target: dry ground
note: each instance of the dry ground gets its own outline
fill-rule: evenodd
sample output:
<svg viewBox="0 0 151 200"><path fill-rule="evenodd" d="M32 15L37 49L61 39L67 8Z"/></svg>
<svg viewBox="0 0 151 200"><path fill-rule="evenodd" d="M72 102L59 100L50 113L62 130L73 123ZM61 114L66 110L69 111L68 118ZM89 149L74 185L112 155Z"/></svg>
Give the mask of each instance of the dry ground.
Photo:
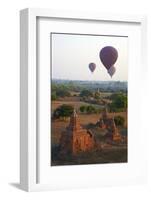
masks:
<svg viewBox="0 0 151 200"><path fill-rule="evenodd" d="M123 148L105 149L101 150L103 151L98 151L83 153L79 154L76 156L68 156L62 159L60 159L52 160L51 166L63 165L69 165L94 164L102 164L119 163L125 163L128 161L127 152L127 148L125 148L121 147Z"/></svg>

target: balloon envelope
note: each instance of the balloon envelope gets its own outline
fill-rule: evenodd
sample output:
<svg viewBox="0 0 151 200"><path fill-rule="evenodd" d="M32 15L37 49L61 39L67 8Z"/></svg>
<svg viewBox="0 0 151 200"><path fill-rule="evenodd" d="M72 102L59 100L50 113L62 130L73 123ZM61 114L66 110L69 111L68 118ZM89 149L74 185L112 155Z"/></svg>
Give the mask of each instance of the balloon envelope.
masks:
<svg viewBox="0 0 151 200"><path fill-rule="evenodd" d="M110 46L105 46L107 47L102 48L99 55L100 57L100 59L103 64L106 68L107 69L108 69L115 64L116 61L118 57L118 52L114 47Z"/></svg>
<svg viewBox="0 0 151 200"><path fill-rule="evenodd" d="M90 71L93 72L94 72L95 68L96 68L96 64L94 63L90 63L89 66Z"/></svg>

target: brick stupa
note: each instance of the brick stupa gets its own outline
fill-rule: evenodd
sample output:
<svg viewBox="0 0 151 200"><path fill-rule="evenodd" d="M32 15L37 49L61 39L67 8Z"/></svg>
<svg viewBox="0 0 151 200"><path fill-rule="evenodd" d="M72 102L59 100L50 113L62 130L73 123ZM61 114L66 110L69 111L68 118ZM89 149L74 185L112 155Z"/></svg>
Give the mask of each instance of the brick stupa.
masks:
<svg viewBox="0 0 151 200"><path fill-rule="evenodd" d="M108 131L107 135L105 135L113 141L116 142L120 142L122 139L122 137L118 130L118 129L115 124L114 117L110 117L108 114L107 107L105 107L105 108L100 119L99 120L96 125L98 125L100 128L105 129Z"/></svg>
<svg viewBox="0 0 151 200"><path fill-rule="evenodd" d="M111 127L112 133L112 140L116 142L120 142L122 138L120 133L119 132L115 124L114 118L113 117L111 126L112 128Z"/></svg>

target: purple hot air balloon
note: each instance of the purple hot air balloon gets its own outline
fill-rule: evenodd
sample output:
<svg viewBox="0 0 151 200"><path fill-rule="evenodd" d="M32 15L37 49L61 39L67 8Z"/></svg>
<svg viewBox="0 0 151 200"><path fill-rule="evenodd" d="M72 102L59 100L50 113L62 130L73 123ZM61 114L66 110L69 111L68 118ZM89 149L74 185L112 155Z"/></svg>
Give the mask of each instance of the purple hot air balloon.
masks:
<svg viewBox="0 0 151 200"><path fill-rule="evenodd" d="M111 66L108 70L108 72L111 77L112 79L112 77L116 71L116 68L113 66Z"/></svg>
<svg viewBox="0 0 151 200"><path fill-rule="evenodd" d="M114 47L110 46L105 46L107 47L102 48L99 55L100 57L100 59L103 64L108 71L113 65L114 68L111 68L113 69L109 71L113 71L114 71L114 73L112 72L114 75L115 71L114 67L115 69L114 65L117 60L118 56L118 52Z"/></svg>
<svg viewBox="0 0 151 200"><path fill-rule="evenodd" d="M90 71L93 72L94 72L95 68L96 68L96 64L94 63L90 63L89 66Z"/></svg>

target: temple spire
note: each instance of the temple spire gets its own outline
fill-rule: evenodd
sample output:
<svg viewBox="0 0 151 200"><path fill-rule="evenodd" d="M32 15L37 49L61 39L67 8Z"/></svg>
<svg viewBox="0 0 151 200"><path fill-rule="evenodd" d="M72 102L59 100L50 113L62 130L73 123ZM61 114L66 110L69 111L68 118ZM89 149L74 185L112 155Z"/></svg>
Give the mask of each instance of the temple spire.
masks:
<svg viewBox="0 0 151 200"><path fill-rule="evenodd" d="M81 127L77 113L75 108L74 107L73 113L70 118L70 122L68 127L66 128L69 130L73 131L81 129Z"/></svg>
<svg viewBox="0 0 151 200"><path fill-rule="evenodd" d="M102 114L102 118L104 119L107 119L108 117L108 112L107 107L106 105Z"/></svg>
<svg viewBox="0 0 151 200"><path fill-rule="evenodd" d="M77 117L76 109L74 107L73 113L73 117Z"/></svg>
<svg viewBox="0 0 151 200"><path fill-rule="evenodd" d="M114 117L113 115L112 122L112 131L113 137L113 141L121 141L121 135L118 130L115 123L114 118Z"/></svg>
<svg viewBox="0 0 151 200"><path fill-rule="evenodd" d="M117 130L114 119L114 117L113 115L112 122L112 127L115 132Z"/></svg>

